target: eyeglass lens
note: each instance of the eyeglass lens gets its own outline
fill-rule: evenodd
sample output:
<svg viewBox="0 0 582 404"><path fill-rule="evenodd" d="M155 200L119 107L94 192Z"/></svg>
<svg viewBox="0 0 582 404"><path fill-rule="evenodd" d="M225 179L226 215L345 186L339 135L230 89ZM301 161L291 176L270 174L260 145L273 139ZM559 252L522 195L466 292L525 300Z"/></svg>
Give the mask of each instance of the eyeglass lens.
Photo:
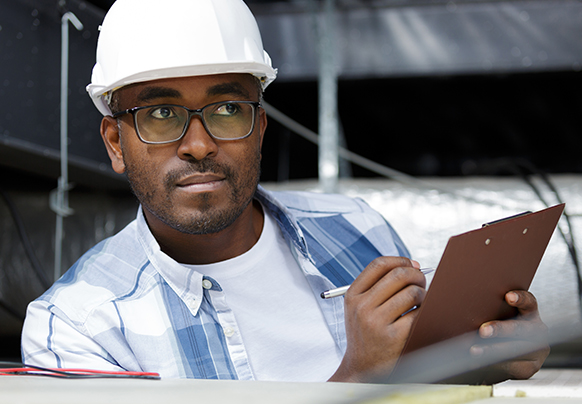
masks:
<svg viewBox="0 0 582 404"><path fill-rule="evenodd" d="M184 107L172 105L160 105L138 110L135 114L135 121L139 135L144 141L156 143L176 140L181 137L189 124L191 115L201 115L204 126L211 136L220 139L235 139L245 137L252 131L254 123L254 105L250 103L236 102L211 104L203 108L201 112L190 112Z"/></svg>

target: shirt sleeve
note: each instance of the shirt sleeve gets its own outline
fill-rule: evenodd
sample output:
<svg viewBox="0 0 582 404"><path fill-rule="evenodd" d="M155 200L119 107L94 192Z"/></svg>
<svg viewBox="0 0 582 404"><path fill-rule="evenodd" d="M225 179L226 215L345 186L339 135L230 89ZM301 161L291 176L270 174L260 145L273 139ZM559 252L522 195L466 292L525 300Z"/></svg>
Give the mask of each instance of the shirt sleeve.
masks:
<svg viewBox="0 0 582 404"><path fill-rule="evenodd" d="M109 371L124 371L95 340L86 335L65 316L55 314L59 311L54 305L46 301L38 300L29 304L23 328L21 345L22 353L22 360L24 364L50 368L76 368Z"/></svg>

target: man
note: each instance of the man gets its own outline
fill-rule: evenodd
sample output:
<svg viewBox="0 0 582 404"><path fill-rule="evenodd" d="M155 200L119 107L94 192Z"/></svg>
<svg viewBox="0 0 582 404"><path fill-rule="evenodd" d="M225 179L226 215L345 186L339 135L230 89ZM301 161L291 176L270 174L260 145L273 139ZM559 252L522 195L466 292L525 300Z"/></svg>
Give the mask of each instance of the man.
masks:
<svg viewBox="0 0 582 404"><path fill-rule="evenodd" d="M276 76L262 43L254 18L241 0L119 0L106 16L100 33L97 57L89 92L103 116L101 133L115 172L125 173L141 205L136 220L118 234L89 250L53 287L29 306L22 341L24 363L52 367L159 372L164 377L305 381L367 381L390 374L403 347L417 312L408 310L421 304L425 293L425 279L399 238L385 220L361 201L338 196L267 192L259 186L261 147L267 123L266 113L260 106L262 91ZM533 296L524 290L507 293L507 302L521 311L517 320L486 323L480 330L482 336L519 336L545 332ZM549 350L546 346L528 356L501 365L503 377L528 377L539 369ZM320 300L321 291L352 283L345 298ZM472 347L477 356L497 348L486 345Z"/></svg>

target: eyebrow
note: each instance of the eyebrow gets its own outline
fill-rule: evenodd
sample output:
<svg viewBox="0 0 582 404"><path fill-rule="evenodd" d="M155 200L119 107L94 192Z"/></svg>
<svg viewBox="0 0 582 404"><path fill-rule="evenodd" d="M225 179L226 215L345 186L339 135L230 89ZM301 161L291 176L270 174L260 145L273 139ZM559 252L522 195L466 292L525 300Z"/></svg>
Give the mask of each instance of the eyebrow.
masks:
<svg viewBox="0 0 582 404"><path fill-rule="evenodd" d="M165 87L150 86L143 89L137 96L137 101L142 103L161 98L182 98L182 93L176 89ZM215 85L206 90L207 96L230 95L238 96L248 99L250 96L247 90L239 82L229 82Z"/></svg>
<svg viewBox="0 0 582 404"><path fill-rule="evenodd" d="M137 97L137 101L141 103L150 101L155 99L164 98L179 98L183 95L179 91L171 88L161 87L147 87L139 93Z"/></svg>
<svg viewBox="0 0 582 404"><path fill-rule="evenodd" d="M234 95L249 99L248 98L250 97L248 91L240 83L236 82L229 82L227 83L223 83L210 87L207 91L207 96L228 95Z"/></svg>

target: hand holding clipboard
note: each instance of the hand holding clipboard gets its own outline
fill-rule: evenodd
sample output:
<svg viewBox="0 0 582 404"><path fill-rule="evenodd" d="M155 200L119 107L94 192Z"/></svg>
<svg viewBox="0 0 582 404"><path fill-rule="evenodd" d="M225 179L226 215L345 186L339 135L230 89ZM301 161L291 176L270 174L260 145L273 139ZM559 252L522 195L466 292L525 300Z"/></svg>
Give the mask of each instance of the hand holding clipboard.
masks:
<svg viewBox="0 0 582 404"><path fill-rule="evenodd" d="M490 223L479 229L451 237L444 252L430 287L420 308L399 361L393 372L396 377L400 371L410 371L411 366L406 364L407 355L440 342L465 335L465 338L455 340L455 347L449 352L453 357L457 351L461 357L479 340L478 329L483 323L494 320L509 319L517 314L516 309L505 302L506 293L513 290L528 290L544 253L564 208L564 203L533 213L527 213Z"/></svg>
<svg viewBox="0 0 582 404"><path fill-rule="evenodd" d="M479 340L478 329L485 322L512 318L518 311L504 300L508 291L528 289L564 207L559 205L539 212L526 214L491 223L482 228L450 238L428 292L424 290L425 281L417 263L401 257L381 257L371 262L354 282L345 296L347 350L339 369L330 381L433 382L464 372L462 360L466 359L472 346ZM525 324L533 331L545 328L539 317L535 303L533 308L522 308L520 299L516 307L527 316L520 316L516 322ZM446 363L456 361L462 366L447 372L443 371ZM408 312L412 306L419 306L417 310Z"/></svg>

